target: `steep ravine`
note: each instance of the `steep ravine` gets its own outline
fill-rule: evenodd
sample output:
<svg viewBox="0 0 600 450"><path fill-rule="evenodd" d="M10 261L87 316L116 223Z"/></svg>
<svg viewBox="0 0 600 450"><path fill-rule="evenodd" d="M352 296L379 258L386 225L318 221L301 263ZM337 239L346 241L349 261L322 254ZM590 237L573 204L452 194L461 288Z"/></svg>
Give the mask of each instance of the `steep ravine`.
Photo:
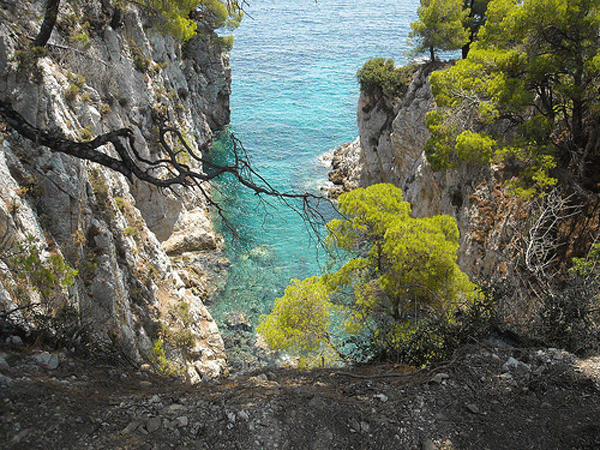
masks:
<svg viewBox="0 0 600 450"><path fill-rule="evenodd" d="M35 145L2 124L0 140L0 238L0 312L10 311L27 301L43 303L51 312L68 311L78 314L77 325L99 342L116 346L137 363L161 359L154 346L160 337L174 368L184 368L190 382L222 376L227 372L224 346L217 327L203 303L215 287L210 278L227 264L218 256L223 243L209 220L207 200L196 190L160 191L145 182L132 182L106 168ZM169 124L180 129L194 149L211 142L214 134L229 123L230 68L228 56L216 43L216 34L207 30L183 46L157 29L141 8L127 2L120 20L114 20L112 2L63 2L45 55L25 68L29 40L39 32L45 1L0 2L0 96L35 126L82 141L124 126L133 130L137 150L144 157L153 158L157 147L157 116L165 117ZM11 259L24 246L39 248L41 264L49 255L58 255L79 272L73 285L50 297L41 295L29 276L21 274Z"/></svg>

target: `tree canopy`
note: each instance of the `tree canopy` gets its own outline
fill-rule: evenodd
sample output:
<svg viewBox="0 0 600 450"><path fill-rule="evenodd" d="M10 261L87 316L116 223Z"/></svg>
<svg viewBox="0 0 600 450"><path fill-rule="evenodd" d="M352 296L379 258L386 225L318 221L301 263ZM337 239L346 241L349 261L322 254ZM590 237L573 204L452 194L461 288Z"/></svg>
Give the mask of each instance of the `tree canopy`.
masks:
<svg viewBox="0 0 600 450"><path fill-rule="evenodd" d="M429 52L431 60L435 60L435 50L457 50L466 45L469 39L469 33L463 25L466 21L470 10L463 8L463 0L422 0L418 12L419 20L410 24L412 29L409 38L415 41L415 53L420 54Z"/></svg>
<svg viewBox="0 0 600 450"><path fill-rule="evenodd" d="M202 20L214 29L224 28L232 30L238 27L243 17L243 6L246 1L228 0L126 0L114 3L114 27L118 24L121 12L121 7L128 2L144 7L148 11L153 13L160 27L182 43L190 39L197 33L197 20ZM56 22L60 7L60 0L47 0L45 8L44 19L37 36L32 43L32 47L44 47L49 39Z"/></svg>
<svg viewBox="0 0 600 450"><path fill-rule="evenodd" d="M434 170L456 165L463 161L487 162L493 159L513 163L520 167L520 175L514 187L526 197L556 184L553 169L559 164L575 173L581 183L595 189L590 182L596 172L593 168L600 158L597 133L593 124L598 114L597 92L600 73L600 0L492 0L487 7L485 26L481 28L468 56L449 69L433 73L430 80L438 109L428 116L428 125L433 134L425 149Z"/></svg>
<svg viewBox="0 0 600 450"><path fill-rule="evenodd" d="M326 348L344 354L331 337L330 325L334 322L325 312L336 305L336 314L341 314L345 334L367 336L372 348L393 346L406 325L472 298L475 290L468 278L457 266L458 232L455 219L445 215L418 219L410 216L410 203L403 201L402 191L390 184L379 184L364 188L360 188L340 196L339 207L343 217L329 222L326 244L336 259L346 260L338 270L329 272L319 278L313 277L301 282L296 281L276 303L274 311L269 316L263 316L258 330L273 347L314 355ZM306 320L307 316L319 320Z"/></svg>

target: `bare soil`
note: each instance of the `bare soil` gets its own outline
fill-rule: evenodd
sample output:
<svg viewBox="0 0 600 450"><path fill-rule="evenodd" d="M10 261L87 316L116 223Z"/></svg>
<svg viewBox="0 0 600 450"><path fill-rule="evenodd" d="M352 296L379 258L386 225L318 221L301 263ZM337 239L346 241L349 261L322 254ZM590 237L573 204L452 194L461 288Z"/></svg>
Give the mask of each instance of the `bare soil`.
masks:
<svg viewBox="0 0 600 450"><path fill-rule="evenodd" d="M491 344L462 348L451 362L420 370L401 366L387 365L305 371L279 369L259 372L191 386L141 370L94 360L83 360L59 353L59 367L50 369L34 359L41 349L0 348L0 354L8 364L0 365L0 371L4 376L0 382L0 448L13 449L297 449L476 449L480 450L557 449L600 449L600 358L581 360L559 350L498 347Z"/></svg>

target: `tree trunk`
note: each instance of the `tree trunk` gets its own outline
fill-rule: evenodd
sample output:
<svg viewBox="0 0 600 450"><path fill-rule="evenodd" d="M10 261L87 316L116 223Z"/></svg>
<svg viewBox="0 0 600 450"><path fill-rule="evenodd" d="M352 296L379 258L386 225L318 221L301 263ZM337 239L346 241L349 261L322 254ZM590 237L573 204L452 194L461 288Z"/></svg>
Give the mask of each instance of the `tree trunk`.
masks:
<svg viewBox="0 0 600 450"><path fill-rule="evenodd" d="M430 57L432 62L435 61L435 53L434 48L432 45L430 48Z"/></svg>
<svg viewBox="0 0 600 450"><path fill-rule="evenodd" d="M462 59L466 59L470 50L471 41L470 41L462 47Z"/></svg>
<svg viewBox="0 0 600 450"><path fill-rule="evenodd" d="M60 4L60 0L48 0L46 4L45 13L43 21L38 34L35 39L32 43L32 47L45 47L50 37L56 23L57 18Z"/></svg>

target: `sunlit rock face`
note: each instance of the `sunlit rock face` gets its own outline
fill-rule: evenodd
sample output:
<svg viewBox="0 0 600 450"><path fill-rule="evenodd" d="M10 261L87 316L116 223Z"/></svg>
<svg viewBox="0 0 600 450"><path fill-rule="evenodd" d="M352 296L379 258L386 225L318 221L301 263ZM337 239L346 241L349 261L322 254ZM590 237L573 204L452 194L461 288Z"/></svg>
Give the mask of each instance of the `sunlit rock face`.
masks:
<svg viewBox="0 0 600 450"><path fill-rule="evenodd" d="M361 94L358 106L358 119L360 138L360 185L367 186L375 183L388 182L402 188L405 200L411 202L414 217L428 217L438 214L447 214L456 217L461 235L460 239L459 264L472 277L495 277L499 274L505 274L507 269L506 257L518 251L517 230L522 229L528 216L521 201L517 198L506 195L506 185L502 167L492 165L484 166L464 164L459 168L436 172L432 171L423 149L430 136L425 120L426 113L436 107L428 78L433 67L424 64L415 74L407 93L400 99L391 99L381 94L369 95Z"/></svg>
<svg viewBox="0 0 600 450"><path fill-rule="evenodd" d="M223 239L216 233L209 218L207 198L198 190L163 191L140 181L132 182L109 169L49 150L23 138L6 127L0 141L0 226L3 273L0 290L0 309L20 304L17 287L26 289L32 299L47 302L52 309L73 308L96 340L122 348L131 359L138 362L157 360L156 344L159 339L174 368L187 374L190 381L226 375L226 357L221 336L203 302L212 290L210 277L216 265L203 262L218 259ZM81 141L126 126L133 131L136 149L144 159L157 157L159 120L177 126L193 149L203 148L229 121L229 99L231 76L228 56L214 43L214 35L198 36L183 45L156 29L142 9L127 3L119 23L112 23L113 8L105 2L92 2L76 12L70 2L62 2L57 24L49 42L47 55L37 60L33 70L24 71L15 55L25 48L26 36L35 36L41 24L45 0L31 1L12 9L0 4L0 65L5 69L0 79L0 98L8 100L33 125ZM78 272L73 286L60 288L49 299L43 298L32 284L21 280L9 261L10 250L31 241L40 251L41 260L56 253ZM76 17L86 17L87 25L78 23ZM210 194L210 185L204 185L203 192ZM103 151L110 153L114 150L107 146Z"/></svg>

